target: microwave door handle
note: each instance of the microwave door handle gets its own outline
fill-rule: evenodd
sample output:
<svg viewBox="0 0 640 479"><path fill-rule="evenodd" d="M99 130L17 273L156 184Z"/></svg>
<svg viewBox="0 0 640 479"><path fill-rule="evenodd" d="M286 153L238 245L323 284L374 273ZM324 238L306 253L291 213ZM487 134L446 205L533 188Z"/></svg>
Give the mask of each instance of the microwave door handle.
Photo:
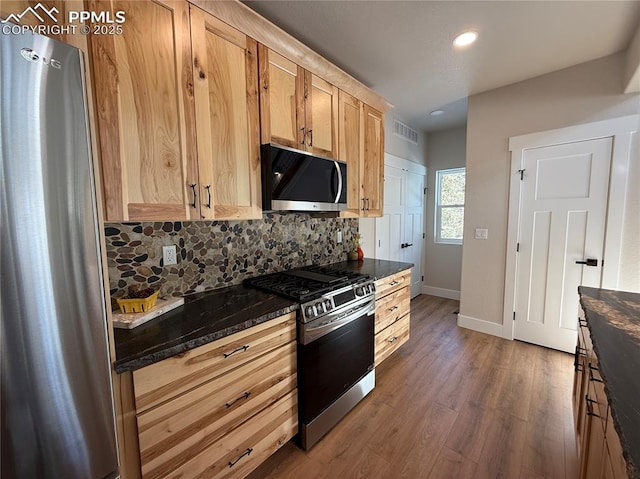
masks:
<svg viewBox="0 0 640 479"><path fill-rule="evenodd" d="M338 185L336 199L335 197L334 203L338 203L342 190L342 177L340 168L338 163L334 161L334 165L336 169L338 177Z"/></svg>

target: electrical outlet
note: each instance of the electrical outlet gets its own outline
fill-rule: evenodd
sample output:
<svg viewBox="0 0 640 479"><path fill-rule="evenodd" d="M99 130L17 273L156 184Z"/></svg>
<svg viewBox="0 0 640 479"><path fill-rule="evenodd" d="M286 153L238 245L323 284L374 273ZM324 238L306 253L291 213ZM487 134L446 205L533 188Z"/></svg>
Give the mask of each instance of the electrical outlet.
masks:
<svg viewBox="0 0 640 479"><path fill-rule="evenodd" d="M163 260L164 266L174 265L177 264L177 253L175 245L171 245L167 246L162 247L163 256Z"/></svg>
<svg viewBox="0 0 640 479"><path fill-rule="evenodd" d="M342 229L337 231L336 241L338 244L342 243L343 239Z"/></svg>

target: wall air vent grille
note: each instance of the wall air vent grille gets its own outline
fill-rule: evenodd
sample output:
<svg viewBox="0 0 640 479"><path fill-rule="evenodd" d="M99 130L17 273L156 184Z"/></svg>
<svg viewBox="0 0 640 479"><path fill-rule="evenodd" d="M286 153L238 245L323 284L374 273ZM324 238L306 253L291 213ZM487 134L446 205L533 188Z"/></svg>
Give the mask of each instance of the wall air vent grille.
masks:
<svg viewBox="0 0 640 479"><path fill-rule="evenodd" d="M403 123L396 119L394 119L394 124L393 126L394 130L394 134L414 144L418 144L418 132L407 125Z"/></svg>

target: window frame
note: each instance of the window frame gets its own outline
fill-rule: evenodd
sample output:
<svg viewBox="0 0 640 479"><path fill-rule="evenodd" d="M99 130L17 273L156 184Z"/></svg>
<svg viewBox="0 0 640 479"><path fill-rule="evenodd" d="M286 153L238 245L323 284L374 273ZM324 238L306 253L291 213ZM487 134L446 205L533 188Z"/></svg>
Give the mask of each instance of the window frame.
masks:
<svg viewBox="0 0 640 479"><path fill-rule="evenodd" d="M465 191L466 189L466 167L460 167L447 169L436 170L435 183L435 195L434 202L435 206L434 219L434 243L447 244L462 245L464 238L464 230L463 233L463 237L459 239L455 238L442 238L442 228L441 221L443 209L454 208L462 208L464 216L464 212L465 204L441 205L441 188L442 178L446 175L464 173L465 177ZM465 203L466 201L466 193L465 195Z"/></svg>

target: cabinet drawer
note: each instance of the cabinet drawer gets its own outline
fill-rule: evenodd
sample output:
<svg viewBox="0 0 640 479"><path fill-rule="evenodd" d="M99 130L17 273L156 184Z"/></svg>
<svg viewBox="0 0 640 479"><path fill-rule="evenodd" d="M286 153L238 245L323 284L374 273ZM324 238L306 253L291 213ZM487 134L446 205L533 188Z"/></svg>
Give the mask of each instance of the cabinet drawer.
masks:
<svg viewBox="0 0 640 479"><path fill-rule="evenodd" d="M610 408L608 409L607 422L605 434L605 440L607 447L611 469L615 479L620 479L629 477L627 471L627 465L623 455L623 451L619 436L615 428L611 414Z"/></svg>
<svg viewBox="0 0 640 479"><path fill-rule="evenodd" d="M375 366L377 366L409 339L410 327L410 314L407 314L375 336Z"/></svg>
<svg viewBox="0 0 640 479"><path fill-rule="evenodd" d="M410 311L410 292L408 287L404 287L399 290L387 295L376 301L376 306L375 333L377 334L390 325L394 323Z"/></svg>
<svg viewBox="0 0 640 479"><path fill-rule="evenodd" d="M168 471L173 471L217 441L229 431L296 389L296 343L293 341L167 402L137 416L142 473L144 479L164 477Z"/></svg>
<svg viewBox="0 0 640 479"><path fill-rule="evenodd" d="M406 270L385 278L380 279L375 282L376 290L376 299L381 298L410 284L411 270Z"/></svg>
<svg viewBox="0 0 640 479"><path fill-rule="evenodd" d="M133 372L136 407L138 413L164 402L197 386L260 356L265 353L293 341L296 336L296 321L295 313L290 313L184 353L140 369Z"/></svg>
<svg viewBox="0 0 640 479"><path fill-rule="evenodd" d="M295 435L297 431L297 391L293 391L261 412L246 423L233 430L209 447L192 457L179 468L165 475L168 479L180 479L203 478L211 479L230 478L243 478L280 447Z"/></svg>

